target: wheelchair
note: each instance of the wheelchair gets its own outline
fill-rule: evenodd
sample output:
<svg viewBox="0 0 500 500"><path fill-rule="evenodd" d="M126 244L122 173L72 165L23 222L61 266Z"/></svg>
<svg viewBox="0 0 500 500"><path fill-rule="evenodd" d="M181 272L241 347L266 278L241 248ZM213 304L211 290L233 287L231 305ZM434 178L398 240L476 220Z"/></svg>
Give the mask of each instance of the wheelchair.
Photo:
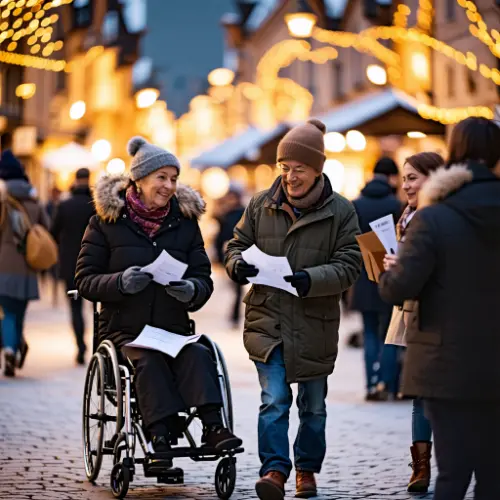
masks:
<svg viewBox="0 0 500 500"><path fill-rule="evenodd" d="M134 389L134 368L131 362L122 355L109 340L99 341L98 329L99 305L93 303L93 354L87 369L85 381L82 421L83 427L83 453L85 470L88 481L94 483L100 472L104 455L110 455L113 464L110 480L111 489L115 498L124 498L136 473L136 466L142 465L145 477L156 478L158 483L177 485L184 483L184 474L182 468L165 466L164 459L189 458L196 462L209 461L218 461L215 472L215 489L220 500L229 499L234 490L236 482L236 455L245 451L242 447L232 450L222 451L202 445L198 445L191 429L197 416L197 410L193 408L180 416L176 435L169 440L172 448L169 452L156 455L142 423L142 419ZM217 344L206 337L202 337L206 346L211 349L216 363L223 403L221 414L225 426L233 432L233 416L232 399L227 368L223 355ZM136 456L137 441L142 451L142 457ZM77 299L78 291L69 291L68 296ZM178 446L179 439L187 440L187 446ZM194 322L191 320L191 330L194 334Z"/></svg>

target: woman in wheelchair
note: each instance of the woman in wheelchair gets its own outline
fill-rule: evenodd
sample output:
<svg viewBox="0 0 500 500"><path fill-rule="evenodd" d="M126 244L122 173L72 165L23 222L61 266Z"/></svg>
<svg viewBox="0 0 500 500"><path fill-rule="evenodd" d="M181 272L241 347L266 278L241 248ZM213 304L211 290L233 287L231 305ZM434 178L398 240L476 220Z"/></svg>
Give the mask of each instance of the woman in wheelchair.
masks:
<svg viewBox="0 0 500 500"><path fill-rule="evenodd" d="M224 426L221 416L222 400L216 367L211 351L200 343L188 344L174 360L158 351L123 347L135 339L146 324L179 334L189 335L191 331L188 313L200 309L212 295L211 267L197 220L204 211L205 205L199 194L187 186L177 185L180 163L174 155L149 143L139 136L129 141L128 150L132 158L129 176L107 176L98 181L94 194L97 215L92 218L84 236L78 260L75 279L79 293L86 299L102 303L99 318L99 337L111 340L134 363L136 393L144 424L151 437L155 453L169 452L171 438L175 438L178 412L196 407L204 428L202 440L206 445L222 451L236 449L243 443ZM152 276L141 271L142 267L154 261L164 249L175 258L189 265L183 280L174 282L164 287L152 281Z"/></svg>

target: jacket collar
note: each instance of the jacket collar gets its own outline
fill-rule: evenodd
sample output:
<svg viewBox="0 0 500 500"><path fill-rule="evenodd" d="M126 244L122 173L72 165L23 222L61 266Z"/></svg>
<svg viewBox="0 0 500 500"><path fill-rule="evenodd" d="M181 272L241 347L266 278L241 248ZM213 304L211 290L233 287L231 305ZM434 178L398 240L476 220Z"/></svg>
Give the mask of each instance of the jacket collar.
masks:
<svg viewBox="0 0 500 500"><path fill-rule="evenodd" d="M93 197L97 215L102 219L108 222L116 222L125 207L125 197L124 193L131 181L129 177L124 175L108 175L102 177L96 185L93 193ZM205 203L200 194L189 186L179 184L175 195L171 202L173 214L177 211L179 216L181 215L189 219L199 219L205 211Z"/></svg>

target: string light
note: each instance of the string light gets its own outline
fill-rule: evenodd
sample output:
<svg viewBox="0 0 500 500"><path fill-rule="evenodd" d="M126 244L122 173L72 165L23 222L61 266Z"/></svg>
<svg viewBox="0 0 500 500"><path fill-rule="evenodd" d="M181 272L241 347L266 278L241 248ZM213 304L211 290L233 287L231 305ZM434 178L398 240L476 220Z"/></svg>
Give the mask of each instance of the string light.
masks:
<svg viewBox="0 0 500 500"><path fill-rule="evenodd" d="M66 66L66 62L62 60L47 59L45 58L28 55L11 53L3 51L0 51L0 62L38 69L40 69L57 72L63 71Z"/></svg>

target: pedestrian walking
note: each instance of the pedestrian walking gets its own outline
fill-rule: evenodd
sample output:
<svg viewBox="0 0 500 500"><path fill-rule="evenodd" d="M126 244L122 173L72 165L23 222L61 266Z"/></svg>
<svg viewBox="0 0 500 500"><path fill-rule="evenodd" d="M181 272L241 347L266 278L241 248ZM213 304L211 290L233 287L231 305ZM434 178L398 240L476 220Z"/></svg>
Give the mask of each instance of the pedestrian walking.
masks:
<svg viewBox="0 0 500 500"><path fill-rule="evenodd" d="M411 156L405 160L403 168L403 190L406 195L408 204L397 225L397 237L400 244L404 244L406 234L412 219L416 213L419 205L419 193L433 172L444 165L444 160L439 154L432 152L423 152ZM431 475L432 430L430 424L424 413L423 399L414 397L412 412L412 445L410 449L412 473L408 486L408 492L417 493L424 493L428 491ZM404 333L406 329L402 307L396 307L390 328L395 328ZM391 255L386 257L386 270L390 269L392 263L398 260ZM416 306L412 303L406 303L406 309L410 310ZM385 349L391 348L396 349L395 345L387 343ZM405 342L398 342L399 346ZM387 342L391 341L388 337Z"/></svg>
<svg viewBox="0 0 500 500"><path fill-rule="evenodd" d="M267 500L284 499L285 485L292 468L288 442L289 412L293 401L290 384L298 383L299 430L294 445L294 454L297 483L296 496L304 498L315 496L317 492L315 473L320 473L326 450L325 440L327 377L333 371L337 354L341 294L355 282L359 275L361 264L361 254L356 240L359 230L356 213L351 203L333 190L328 178L322 173L325 159L324 148L325 124L313 118L288 132L278 145L277 160L281 174L269 189L254 196L237 226L226 252L226 266L229 276L240 284L248 283L248 278L257 275L258 269L245 262L241 255L243 251L255 244L265 253L276 256L286 256L294 273L286 278L297 291L298 297L270 286L254 285L244 299L246 305L244 344L256 366L262 391L258 428L259 457L262 465L256 487L259 498Z"/></svg>
<svg viewBox="0 0 500 500"><path fill-rule="evenodd" d="M405 394L424 398L424 407L432 427L438 471L434 500L462 500L465 496L474 472L476 480L475 500L492 500L500 498L500 485L497 475L500 465L498 450L500 446L500 343L499 338L500 300L500 128L492 121L482 118L468 118L455 126L451 136L447 166L433 173L418 195L419 209L412 219L401 253L393 260L391 269L381 275L380 288L382 297L395 305L416 298L418 305L407 320L406 342L408 346L403 375L403 390Z"/></svg>
<svg viewBox="0 0 500 500"><path fill-rule="evenodd" d="M233 184L230 188L224 199L223 204L224 208L223 213L219 215L218 220L220 228L215 241L216 250L219 262L223 264L224 260L224 252L226 244L232 239L234 228L244 214L244 207L242 201L242 189L238 186ZM233 328L238 328L240 321L240 316L242 292L243 286L236 282L231 282L233 286L234 298L230 313L230 321Z"/></svg>
<svg viewBox="0 0 500 500"><path fill-rule="evenodd" d="M386 399L390 395L394 398L398 391L398 350L396 346L384 346L384 341L392 313L392 307L381 299L377 284L369 279L366 270L363 265L360 277L354 286L351 308L361 312L363 320L364 357L365 361L366 387L366 400L375 400ZM353 201L359 221L360 228L362 233L371 232L370 222L391 214L396 222L402 213L402 204L394 194L393 187L399 183L399 170L396 164L391 158L382 157L377 162L374 168L374 177L366 185L361 192L361 196Z"/></svg>
<svg viewBox="0 0 500 500"><path fill-rule="evenodd" d="M109 339L131 359L135 366L135 383L139 405L146 429L151 434L154 451L160 453L170 451L170 442L177 434L177 413L196 406L204 427L202 440L210 446L222 450L237 448L243 442L224 427L221 414L222 398L216 367L210 350L201 343L190 343L174 359L158 351L123 347L134 340L147 325L182 335L190 335L192 331L188 313L200 309L209 299L213 290L210 261L206 253L198 221L205 209L205 204L200 195L189 187L176 184L181 168L179 160L171 152L150 144L140 136L129 141L128 150L132 158L130 176L105 176L97 183L94 194L97 216L92 217L83 239L82 248L77 261L76 284L81 295L88 300L101 302L99 331L102 339ZM153 281L152 276L140 270L155 260L163 251L189 265L183 279L163 286ZM165 465L171 467L171 459Z"/></svg>
<svg viewBox="0 0 500 500"><path fill-rule="evenodd" d="M0 157L0 305L3 310L2 329L2 341L5 359L4 374L9 377L14 377L16 368L22 368L28 349L23 333L25 314L29 301L39 299L39 290L36 272L29 267L26 261L24 253L25 239L28 229L24 219L24 210L32 224L39 224L48 229L48 218L43 208L36 198L34 190L19 160L14 156L10 150L5 150Z"/></svg>
<svg viewBox="0 0 500 500"><path fill-rule="evenodd" d="M75 288L74 277L78 255L80 251L82 239L90 219L95 214L91 191L89 186L90 172L88 168L80 168L76 173L70 197L59 204L55 210L51 232L59 247L59 276L64 282L67 291ZM86 346L84 341L85 325L83 311L83 300L80 296L76 299L69 299L72 327L74 332L77 348L76 363L82 365L85 361Z"/></svg>

